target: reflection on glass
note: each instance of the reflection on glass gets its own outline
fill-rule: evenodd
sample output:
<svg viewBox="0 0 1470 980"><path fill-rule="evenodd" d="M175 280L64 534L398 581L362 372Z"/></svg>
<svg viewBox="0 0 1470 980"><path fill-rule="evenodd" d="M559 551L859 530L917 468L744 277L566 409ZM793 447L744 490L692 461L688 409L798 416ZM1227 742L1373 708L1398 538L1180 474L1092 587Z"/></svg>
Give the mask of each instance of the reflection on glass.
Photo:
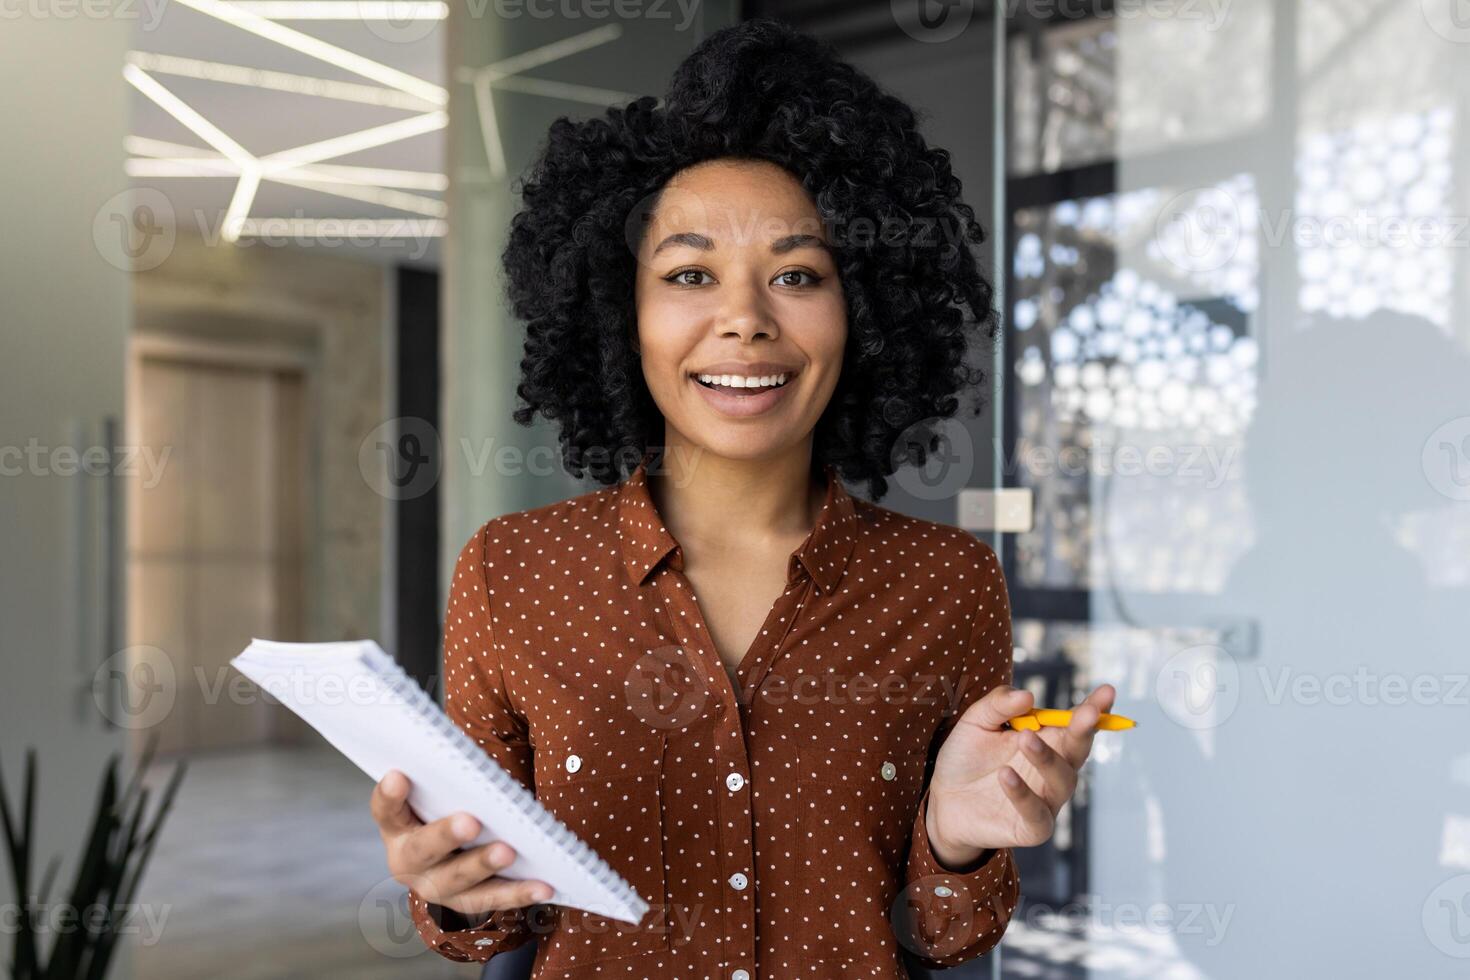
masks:
<svg viewBox="0 0 1470 980"><path fill-rule="evenodd" d="M1233 246L1217 254L1212 247L1174 253L1175 239L1202 225L1201 214L1222 214L1221 197L1232 215L1256 214L1251 178L1243 174L1199 194L1160 188L1068 201L1016 213L1012 326L1016 351L1018 438L1013 468L1016 484L1032 488L1037 500L1035 527L1017 537L1018 577L1025 586L1090 589L1097 581L1145 591L1217 591L1235 554L1250 543L1239 536L1245 500L1231 463L1255 404L1258 351L1247 325L1258 300L1254 225L1232 218ZM1118 267L1119 253L1142 255L1141 268ZM1127 494L1109 493L1111 480L1127 479ZM1106 535L1107 551L1092 549L1099 535ZM1222 492L1199 495L1201 485ZM1161 513L1175 518L1160 526Z"/></svg>

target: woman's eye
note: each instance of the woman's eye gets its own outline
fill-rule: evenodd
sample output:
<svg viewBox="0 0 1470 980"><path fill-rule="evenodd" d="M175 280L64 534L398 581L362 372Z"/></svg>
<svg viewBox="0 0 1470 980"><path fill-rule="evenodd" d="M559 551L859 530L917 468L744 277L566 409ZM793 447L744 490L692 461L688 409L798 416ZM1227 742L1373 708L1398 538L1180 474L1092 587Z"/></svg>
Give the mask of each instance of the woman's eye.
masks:
<svg viewBox="0 0 1470 980"><path fill-rule="evenodd" d="M664 278L668 281L680 286L695 286L703 284L697 281L690 281L685 277L694 276L703 276L707 274L702 270L695 269L686 269L677 271Z"/></svg>
<svg viewBox="0 0 1470 980"><path fill-rule="evenodd" d="M789 270L778 274L777 279L782 285L793 286L814 285L821 281L820 277L804 270ZM792 281L790 277L802 277L804 276L811 282Z"/></svg>

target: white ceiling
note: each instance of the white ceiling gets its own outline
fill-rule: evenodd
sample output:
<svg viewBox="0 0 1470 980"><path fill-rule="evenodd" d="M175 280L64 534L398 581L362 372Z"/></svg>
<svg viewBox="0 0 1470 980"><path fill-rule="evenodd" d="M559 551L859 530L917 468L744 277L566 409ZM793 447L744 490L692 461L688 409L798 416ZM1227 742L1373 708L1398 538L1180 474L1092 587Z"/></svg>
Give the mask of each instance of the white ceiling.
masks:
<svg viewBox="0 0 1470 980"><path fill-rule="evenodd" d="M233 141L250 160L440 111L431 94L446 87L444 19L362 20L285 19L274 16L281 8L226 5L213 0L171 0L165 3L142 2L135 37L134 85L130 86L132 119L129 157L133 167L199 169L197 163L144 163L146 157L207 155L209 167L230 169L221 176L186 177L134 172L134 185L155 189L167 197L176 225L199 229L207 236L218 235L240 190L239 167L217 148ZM312 232L334 230L332 226L300 230L300 243L313 248L333 247L363 260L437 266L442 232L442 188L446 130L441 127L379 146L325 156L316 172L276 171L283 178L317 180L318 187L291 186L264 178L242 215L251 219L407 219L418 224L374 228L362 239L329 245ZM257 84L237 84L165 71L174 66L197 72L202 66L161 61L155 56L170 56L349 84L351 94L388 103L378 104L275 89ZM210 15L209 9L231 16L241 8L273 15L263 21L249 21L269 33L275 24L307 37L283 39L312 49L312 38L332 47L317 57ZM201 117L192 128L158 103L172 96ZM430 177L330 170L340 165L412 172ZM322 187L342 188L371 200L352 199L323 191ZM332 61L353 63L352 55L368 60L356 72ZM193 147L189 155L148 141ZM357 7L353 0L329 0L346 8ZM273 78L276 84L292 84L292 79ZM241 242L253 237L247 227Z"/></svg>

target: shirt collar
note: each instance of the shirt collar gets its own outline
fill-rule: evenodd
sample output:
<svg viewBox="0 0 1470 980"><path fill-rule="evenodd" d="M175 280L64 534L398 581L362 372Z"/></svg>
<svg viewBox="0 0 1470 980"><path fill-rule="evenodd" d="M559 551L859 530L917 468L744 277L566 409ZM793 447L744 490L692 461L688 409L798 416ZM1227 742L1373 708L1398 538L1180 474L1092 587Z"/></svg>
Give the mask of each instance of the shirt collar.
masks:
<svg viewBox="0 0 1470 980"><path fill-rule="evenodd" d="M831 594L840 582L855 546L856 526L854 501L838 478L833 463L822 465L826 484L824 501L812 531L788 560L787 585L795 583L804 569L824 595ZM661 561L668 557L670 567L683 569L682 548L665 527L648 490L646 470L657 450L650 450L617 490L617 499L621 554L626 570L635 584L642 585Z"/></svg>

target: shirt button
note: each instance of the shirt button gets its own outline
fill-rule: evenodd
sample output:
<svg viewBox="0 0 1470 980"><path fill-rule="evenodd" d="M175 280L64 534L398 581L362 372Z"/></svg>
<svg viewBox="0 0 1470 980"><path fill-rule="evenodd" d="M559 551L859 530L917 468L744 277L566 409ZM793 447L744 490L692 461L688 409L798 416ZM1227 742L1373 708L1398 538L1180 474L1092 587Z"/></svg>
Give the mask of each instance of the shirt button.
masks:
<svg viewBox="0 0 1470 980"><path fill-rule="evenodd" d="M575 773L580 769L582 761L578 755L574 754L568 756L565 762L565 767L568 773Z"/></svg>
<svg viewBox="0 0 1470 980"><path fill-rule="evenodd" d="M750 980L750 974L745 969L736 969L731 975L731 980Z"/></svg>
<svg viewBox="0 0 1470 980"><path fill-rule="evenodd" d="M480 939L475 942L475 946L480 947L486 947L494 944L495 940L491 939Z"/></svg>
<svg viewBox="0 0 1470 980"><path fill-rule="evenodd" d="M890 781L896 777L896 767L890 762L884 762L881 767L880 772L882 779Z"/></svg>
<svg viewBox="0 0 1470 980"><path fill-rule="evenodd" d="M950 897L953 893L952 889L944 885L935 886L934 894L939 897Z"/></svg>
<svg viewBox="0 0 1470 980"><path fill-rule="evenodd" d="M737 872L729 877L729 884L736 890L744 890L748 883L747 877L742 873Z"/></svg>
<svg viewBox="0 0 1470 980"><path fill-rule="evenodd" d="M732 772L726 776L726 784L728 789L733 792L740 790L744 784L744 778L739 772Z"/></svg>

